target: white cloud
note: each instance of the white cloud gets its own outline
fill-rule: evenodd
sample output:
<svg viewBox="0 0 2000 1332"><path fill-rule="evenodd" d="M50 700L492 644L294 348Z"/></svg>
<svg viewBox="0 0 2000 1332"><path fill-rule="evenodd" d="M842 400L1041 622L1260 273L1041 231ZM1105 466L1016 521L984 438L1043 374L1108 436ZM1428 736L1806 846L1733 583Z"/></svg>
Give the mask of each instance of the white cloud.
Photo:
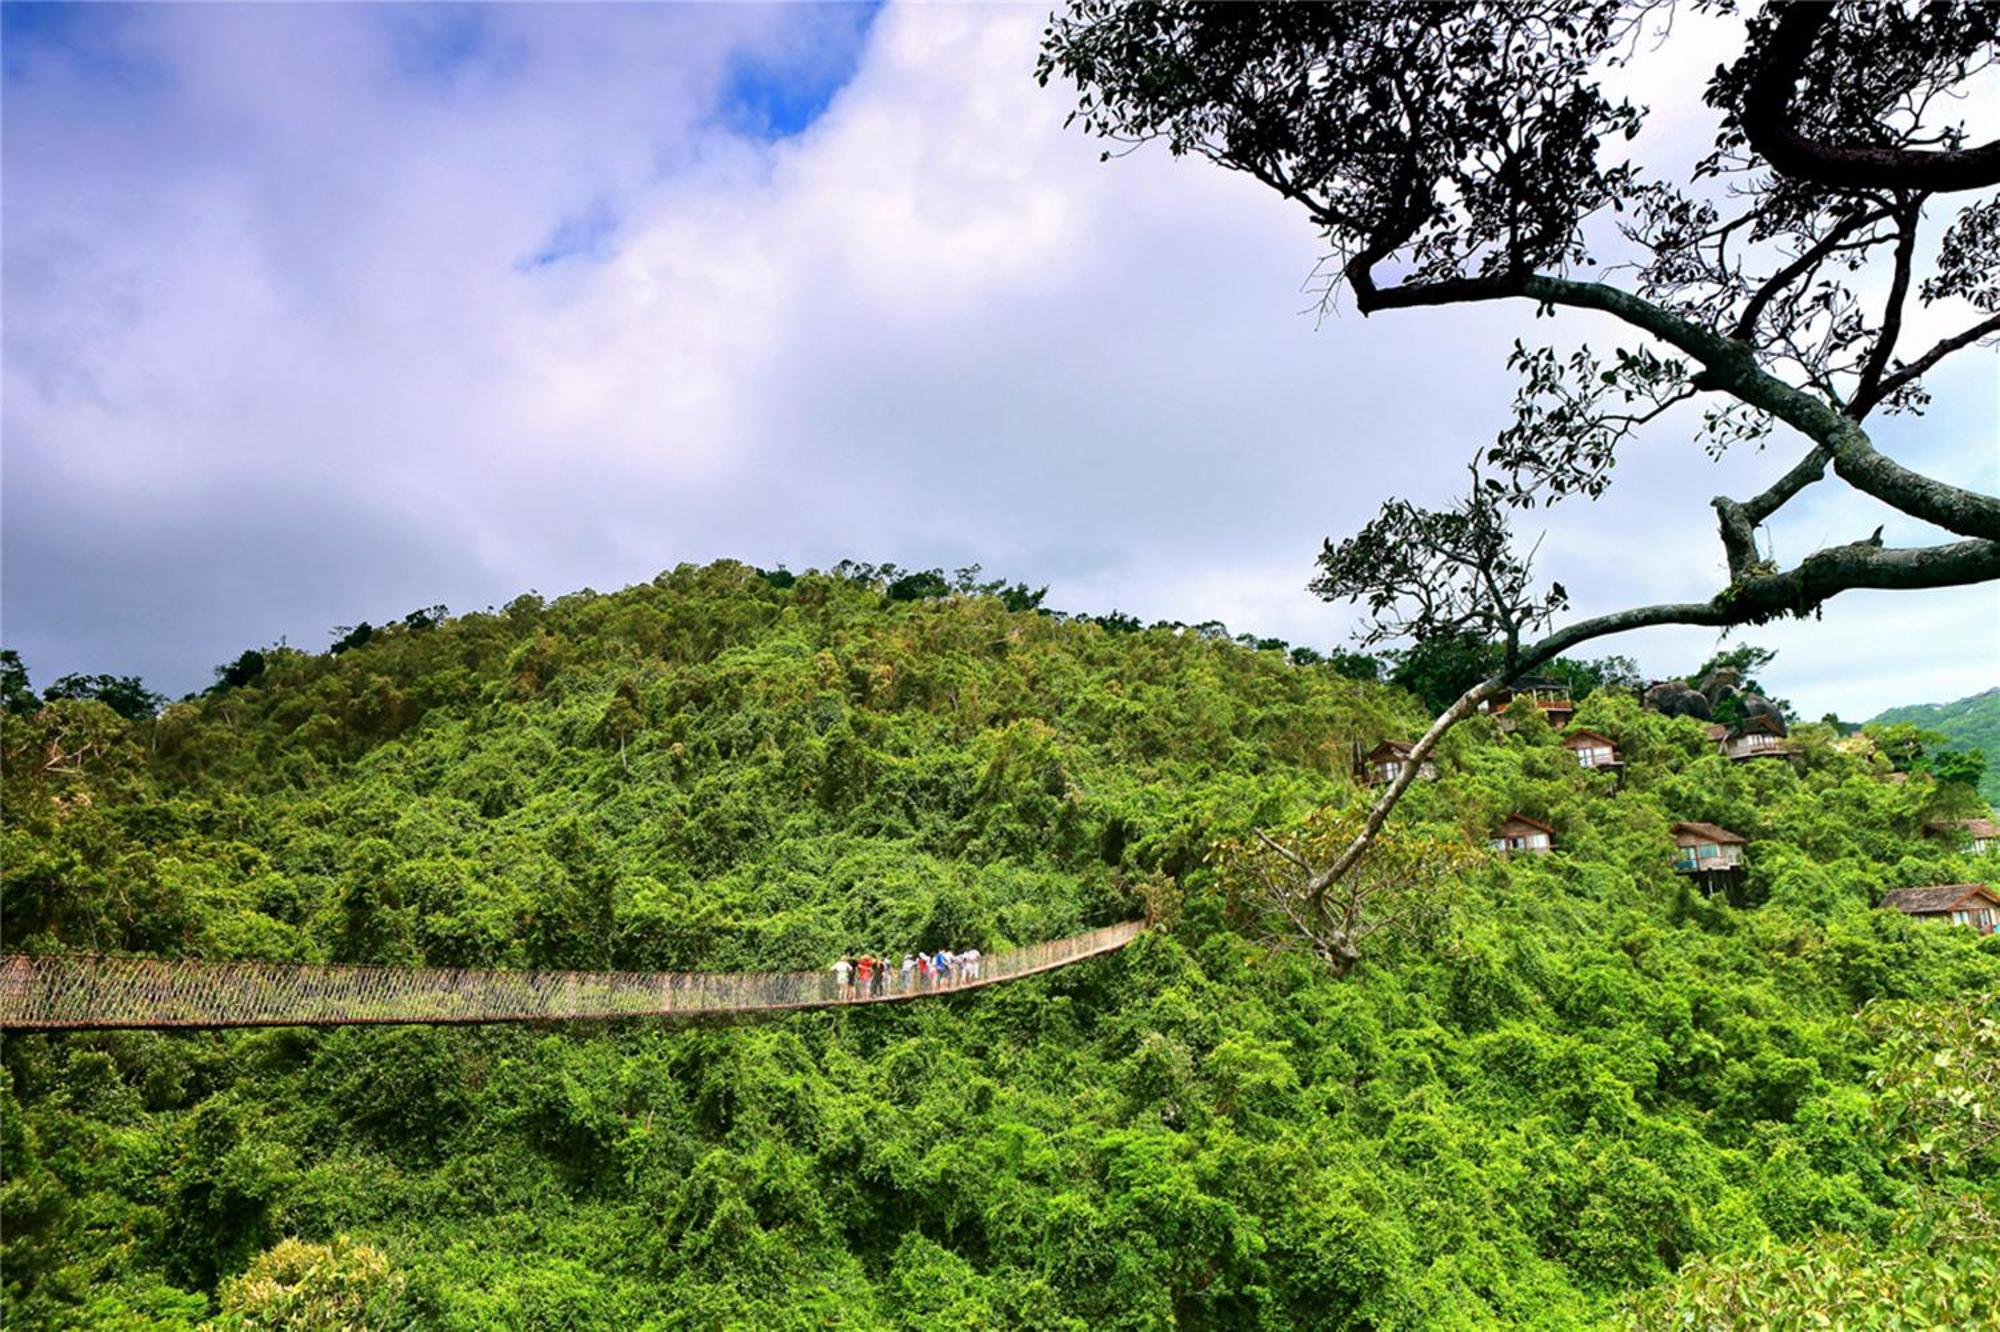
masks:
<svg viewBox="0 0 2000 1332"><path fill-rule="evenodd" d="M1313 319L1301 286L1317 253L1304 219L1247 180L1151 151L1107 166L1031 76L1040 10L890 7L876 21L856 75L805 133L770 144L732 132L715 110L742 51L799 59L822 11L756 8L487 9L473 34L425 25L427 10L147 9L123 20L122 47L171 78L110 95L54 58L8 88L6 467L8 637L38 671L138 669L176 689L198 685L204 664L281 633L312 646L326 627L442 599L458 607L647 577L662 565L727 555L797 567L853 558L958 565L1051 583L1053 605L1230 624L1326 647L1348 618L1302 591L1321 537L1352 531L1390 493L1441 499L1503 418L1513 387L1501 363L1524 312L1496 309ZM1627 462L1609 500L1550 514L1549 568L1590 605L1712 591L1716 564L1705 498L1789 460L1742 458L1712 469L1689 444L1663 440ZM1913 634L1899 665L1866 620L1832 615L1785 647L1793 700L1815 709L1907 700L1916 680L1992 682L2000 654L1946 599L1895 601ZM1916 460L1981 470L1978 419L1941 413L1909 436ZM1701 644L1649 638L1640 653L1657 670L1687 664ZM592 219L590 245L534 263L577 218ZM1829 540L1852 539L1863 513L1815 509ZM133 605L175 628L133 631Z"/></svg>

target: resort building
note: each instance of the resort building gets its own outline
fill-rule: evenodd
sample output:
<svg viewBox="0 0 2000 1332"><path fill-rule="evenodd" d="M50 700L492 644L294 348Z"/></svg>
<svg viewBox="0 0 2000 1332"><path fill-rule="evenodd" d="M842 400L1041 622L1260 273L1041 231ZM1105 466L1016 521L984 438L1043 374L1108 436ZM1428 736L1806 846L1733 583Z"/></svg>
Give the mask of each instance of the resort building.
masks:
<svg viewBox="0 0 2000 1332"><path fill-rule="evenodd" d="M1615 743L1610 738L1590 730L1577 730L1564 737L1561 743L1575 755L1580 766L1592 769L1616 769L1624 765Z"/></svg>
<svg viewBox="0 0 2000 1332"><path fill-rule="evenodd" d="M1924 831L1928 837L1947 837L1956 832L1961 832L1967 836L1969 844L1968 848L1972 854L1982 854L2000 844L2000 825L1990 818L1971 818L1965 819L1935 822L1928 825Z"/></svg>
<svg viewBox="0 0 2000 1332"><path fill-rule="evenodd" d="M1724 755L1734 761L1762 758L1791 758L1798 752L1788 741L1783 723L1766 716L1752 716L1735 725L1711 724L1708 729L1709 737L1716 741Z"/></svg>
<svg viewBox="0 0 2000 1332"><path fill-rule="evenodd" d="M1743 856L1747 840L1739 835L1713 824L1689 821L1676 823L1672 829L1676 847L1675 870L1691 877L1708 893L1729 892L1744 872Z"/></svg>
<svg viewBox="0 0 2000 1332"><path fill-rule="evenodd" d="M1403 742L1385 740L1357 763L1357 776L1367 785L1386 785L1397 779L1409 764L1413 746ZM1427 757L1418 767L1417 777L1422 780L1436 780L1438 773L1433 762Z"/></svg>
<svg viewBox="0 0 2000 1332"><path fill-rule="evenodd" d="M1552 727L1562 729L1574 717L1575 707L1568 684L1545 677L1523 677L1510 688L1500 691L1485 706L1485 711L1503 719L1501 723L1505 727L1504 715L1512 709L1531 706L1542 712Z"/></svg>
<svg viewBox="0 0 2000 1332"><path fill-rule="evenodd" d="M1489 844L1493 850L1506 854L1521 852L1544 854L1552 851L1554 830L1551 826L1517 813L1511 815L1490 838Z"/></svg>
<svg viewBox="0 0 2000 1332"><path fill-rule="evenodd" d="M1922 920L1948 921L1953 924L1970 926L1983 935L1992 934L2000 923L2000 896L1983 884L1957 884L1898 889L1886 894L1881 905L1885 908L1892 908Z"/></svg>

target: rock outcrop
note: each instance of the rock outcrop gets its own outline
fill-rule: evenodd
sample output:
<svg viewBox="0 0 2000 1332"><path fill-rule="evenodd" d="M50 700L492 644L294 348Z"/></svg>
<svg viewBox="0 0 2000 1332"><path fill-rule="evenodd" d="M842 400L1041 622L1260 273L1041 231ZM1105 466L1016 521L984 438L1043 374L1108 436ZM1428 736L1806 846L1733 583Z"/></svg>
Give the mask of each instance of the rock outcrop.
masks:
<svg viewBox="0 0 2000 1332"><path fill-rule="evenodd" d="M1686 716L1709 721L1714 713L1709 701L1703 693L1681 680L1669 680L1654 683L1647 688L1643 696L1644 707L1669 716Z"/></svg>

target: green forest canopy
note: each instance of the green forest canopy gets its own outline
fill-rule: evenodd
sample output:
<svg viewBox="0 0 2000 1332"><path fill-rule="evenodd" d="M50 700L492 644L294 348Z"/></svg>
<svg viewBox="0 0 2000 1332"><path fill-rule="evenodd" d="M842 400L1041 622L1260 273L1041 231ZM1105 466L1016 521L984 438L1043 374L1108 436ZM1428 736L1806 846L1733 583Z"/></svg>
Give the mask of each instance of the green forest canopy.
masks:
<svg viewBox="0 0 2000 1332"><path fill-rule="evenodd" d="M1422 724L1410 695L1223 634L1054 617L992 585L893 597L895 575L769 575L724 563L676 569L643 586L377 628L325 656L271 648L223 688L131 719L91 696L6 708L4 904L9 945L230 958L720 969L823 965L845 948L1005 947L1160 908L1173 923L1105 961L944 1002L721 1028L417 1029L6 1037L0 1108L8 1326L757 1327L1416 1327L1645 1325L1741 1303L1766 1312L1899 1309L1915 1325L1996 1318L1990 1221L2000 1203L1990 1082L2000 942L1874 909L1886 888L1994 877L1995 865L1921 829L1978 805L1923 771L1897 783L1869 737L1796 727L1802 762L1725 763L1696 722L1643 713L1627 691L1598 690L1577 721L1618 739L1625 778L1581 770L1544 725L1461 727L1398 818L1473 845L1514 810L1557 829L1553 856L1477 862L1431 936L1384 940L1349 980L1240 934L1208 858L1217 841L1353 802L1352 751ZM1673 873L1669 826L1714 821L1751 839L1740 903L1704 898Z"/></svg>

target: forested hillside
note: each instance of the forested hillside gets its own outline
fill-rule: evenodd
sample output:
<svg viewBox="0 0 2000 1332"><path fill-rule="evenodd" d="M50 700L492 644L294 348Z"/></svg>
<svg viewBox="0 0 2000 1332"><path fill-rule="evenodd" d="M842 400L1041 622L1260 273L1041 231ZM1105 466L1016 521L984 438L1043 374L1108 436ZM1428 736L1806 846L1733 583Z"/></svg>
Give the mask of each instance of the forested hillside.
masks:
<svg viewBox="0 0 2000 1332"><path fill-rule="evenodd" d="M968 594L725 564L673 570L647 585L345 634L336 653L246 653L211 694L128 719L98 699L10 700L4 717L6 946L182 956L519 966L739 969L825 966L846 949L1005 948L1152 911L1163 925L1105 960L952 999L711 1027L415 1028L7 1036L0 1102L8 1327L997 1328L1648 1326L1710 1310L1902 1309L1913 1326L2000 1318L1994 1080L2000 941L1873 909L1886 888L2000 878L2000 866L1920 835L1925 823L1975 807L1967 789L1892 773L1867 737L1797 727L1803 762L1726 763L1695 721L1646 714L1622 691L1592 694L1576 721L1617 739L1624 777L1584 770L1536 717L1509 736L1482 718L1459 728L1396 818L1415 832L1476 848L1510 811L1551 824L1556 853L1507 861L1474 849L1424 930L1379 935L1345 978L1251 927L1214 857L1218 844L1355 801L1353 747L1411 735L1424 719L1413 698L1318 662L1200 632L1053 617L1003 588ZM1750 839L1740 903L1702 897L1673 872L1672 822L1717 822Z"/></svg>
<svg viewBox="0 0 2000 1332"><path fill-rule="evenodd" d="M1951 703L1910 705L1886 710L1872 720L1880 725L1907 724L1941 736L1949 749L1962 752L1977 750L1989 758L1989 764L1978 785L1982 796L1991 804L2000 805L2000 686Z"/></svg>

